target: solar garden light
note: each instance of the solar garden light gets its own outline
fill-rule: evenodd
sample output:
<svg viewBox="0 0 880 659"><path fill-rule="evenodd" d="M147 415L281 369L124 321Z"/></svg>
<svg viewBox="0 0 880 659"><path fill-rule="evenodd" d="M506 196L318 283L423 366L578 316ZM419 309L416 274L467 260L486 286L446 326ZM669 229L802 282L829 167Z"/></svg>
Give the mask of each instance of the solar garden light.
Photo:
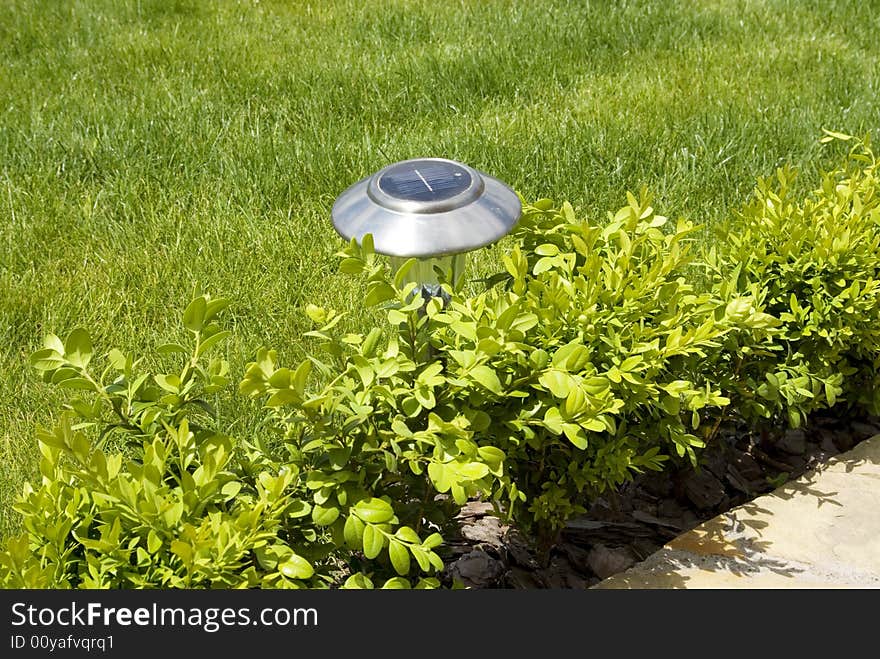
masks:
<svg viewBox="0 0 880 659"><path fill-rule="evenodd" d="M419 259L406 275L405 283L414 282L418 285L413 294L420 294L426 302L434 296L448 302L435 268L443 272L450 282L456 283L464 271L467 253L495 242L511 231L521 215L521 204L515 192L500 180L455 161L441 158L418 158L394 163L355 183L338 196L330 213L336 231L347 240L355 239L359 244L366 234L372 234L375 252L391 257L391 266L396 270L412 257Z"/></svg>

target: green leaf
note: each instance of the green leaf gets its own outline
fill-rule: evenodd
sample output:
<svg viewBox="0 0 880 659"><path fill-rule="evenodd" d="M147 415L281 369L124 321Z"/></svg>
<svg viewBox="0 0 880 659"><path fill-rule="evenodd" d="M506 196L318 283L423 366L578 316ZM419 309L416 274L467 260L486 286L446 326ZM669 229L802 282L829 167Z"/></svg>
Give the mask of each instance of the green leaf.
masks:
<svg viewBox="0 0 880 659"><path fill-rule="evenodd" d="M388 549L389 557L394 568L397 573L402 576L408 574L410 567L410 556L409 552L405 546L395 540L391 540Z"/></svg>
<svg viewBox="0 0 880 659"><path fill-rule="evenodd" d="M30 362L37 370L44 371L51 371L57 369L65 364L64 358L54 349L47 348L35 352L30 357Z"/></svg>
<svg viewBox="0 0 880 659"><path fill-rule="evenodd" d="M206 309L204 317L204 322L207 323L219 314L223 310L229 306L230 301L224 298L211 299L206 301Z"/></svg>
<svg viewBox="0 0 880 659"><path fill-rule="evenodd" d="M67 378L62 380L57 383L60 387L64 388L84 390L97 391L94 383L84 378L72 377L74 378Z"/></svg>
<svg viewBox="0 0 880 659"><path fill-rule="evenodd" d="M408 396L401 401L401 409L407 417L413 418L420 413L422 409L422 407L418 400L413 396Z"/></svg>
<svg viewBox="0 0 880 659"><path fill-rule="evenodd" d="M197 357L204 354L214 346L224 341L232 335L230 331L223 330L214 334L200 342L196 355Z"/></svg>
<svg viewBox="0 0 880 659"><path fill-rule="evenodd" d="M573 383L571 377L566 373L555 369L551 369L542 374L539 379L539 383L546 388L557 398L563 399L568 397L571 392Z"/></svg>
<svg viewBox="0 0 880 659"><path fill-rule="evenodd" d="M278 567L279 571L285 576L292 579L307 579L314 575L314 568L306 559L293 553L287 560Z"/></svg>
<svg viewBox="0 0 880 659"><path fill-rule="evenodd" d="M587 438L582 428L576 424L565 423L562 427L563 432L572 444L579 449L583 450L587 448L588 442Z"/></svg>
<svg viewBox="0 0 880 659"><path fill-rule="evenodd" d="M434 394L433 389L423 384L417 387L414 391L413 394L420 405L425 409L433 409L436 404L436 398Z"/></svg>
<svg viewBox="0 0 880 659"><path fill-rule="evenodd" d="M36 434L39 442L54 449L63 449L67 446L66 435L66 431L64 426L60 426L53 432L37 429Z"/></svg>
<svg viewBox="0 0 880 659"><path fill-rule="evenodd" d="M363 356L368 358L373 356L378 343L382 336L382 330L375 326L367 335L361 347L361 353Z"/></svg>
<svg viewBox="0 0 880 659"><path fill-rule="evenodd" d="M357 355L352 359L352 363L360 378L365 388L368 388L372 383L376 374L369 362L364 357Z"/></svg>
<svg viewBox="0 0 880 659"><path fill-rule="evenodd" d="M168 343L160 345L155 349L158 354L164 355L176 353L187 354L188 350L180 344L174 343ZM117 366L115 362L113 366L121 370L124 368L124 361L122 366Z"/></svg>
<svg viewBox="0 0 880 659"><path fill-rule="evenodd" d="M43 344L46 349L52 350L62 355L65 353L65 346L59 337L52 333L48 333L44 338Z"/></svg>
<svg viewBox="0 0 880 659"><path fill-rule="evenodd" d="M539 318L534 314L520 314L511 322L510 330L514 330L526 333L540 322Z"/></svg>
<svg viewBox="0 0 880 659"><path fill-rule="evenodd" d="M642 362L641 356L635 355L626 359L620 364L619 369L621 371L631 371Z"/></svg>
<svg viewBox="0 0 880 659"><path fill-rule="evenodd" d="M822 130L828 138L837 139L843 141L848 141L854 138L849 135L840 132L832 131L823 128ZM822 138L820 141L823 142L831 141L831 139Z"/></svg>
<svg viewBox="0 0 880 659"><path fill-rule="evenodd" d="M664 391L673 396L675 396L689 391L693 389L693 386L691 382L686 380L675 380L666 385L661 387Z"/></svg>
<svg viewBox="0 0 880 659"><path fill-rule="evenodd" d="M668 395L660 397L660 404L664 411L671 415L676 416L680 413L681 406L680 405L680 399L677 397Z"/></svg>
<svg viewBox="0 0 880 659"><path fill-rule="evenodd" d="M151 529L148 534L147 541L147 546L148 550L151 554L155 554L161 548L162 544L162 540L155 531Z"/></svg>
<svg viewBox="0 0 880 659"><path fill-rule="evenodd" d="M342 273L352 275L357 275L364 271L365 263L362 259L356 258L344 258L339 265L339 269Z"/></svg>
<svg viewBox="0 0 880 659"><path fill-rule="evenodd" d="M470 462L458 465L457 470L461 477L468 480L478 480L489 474L489 468L487 465L480 462Z"/></svg>
<svg viewBox="0 0 880 659"><path fill-rule="evenodd" d="M772 327L777 327L782 324L780 320L773 316L762 312L756 312L751 315L745 320L744 325L751 328L758 329L762 329Z"/></svg>
<svg viewBox="0 0 880 659"><path fill-rule="evenodd" d="M540 256L551 257L556 256L559 252L559 248L554 244L546 243L542 244L535 248L534 253Z"/></svg>
<svg viewBox="0 0 880 659"><path fill-rule="evenodd" d="M192 561L193 555L192 547L188 544L180 540L173 540L170 545L171 552L181 558L185 565L187 565Z"/></svg>
<svg viewBox="0 0 880 659"><path fill-rule="evenodd" d="M582 425L585 429L597 432L601 432L607 429L605 425L600 419L591 419L582 421Z"/></svg>
<svg viewBox="0 0 880 659"><path fill-rule="evenodd" d="M315 524L319 526L329 526L339 517L340 511L336 506L327 506L315 505L312 510L312 518Z"/></svg>
<svg viewBox="0 0 880 659"><path fill-rule="evenodd" d="M421 545L421 540L416 532L411 528L407 526L402 526L395 531L395 536L405 542Z"/></svg>
<svg viewBox="0 0 880 659"><path fill-rule="evenodd" d="M530 355L529 358L530 363L538 370L543 369L547 364L549 360L549 355L545 350L538 348L533 351Z"/></svg>
<svg viewBox="0 0 880 659"><path fill-rule="evenodd" d="M752 308L753 302L750 297L738 297L730 301L727 305L725 311L726 316L732 320L736 321L740 321L746 318L749 314Z"/></svg>
<svg viewBox="0 0 880 659"><path fill-rule="evenodd" d="M417 258L410 258L399 267L394 275L394 284L398 289L402 289L406 280L406 276L412 268L417 262Z"/></svg>
<svg viewBox="0 0 880 659"><path fill-rule="evenodd" d="M582 389L578 386L573 386L565 400L562 410L563 415L567 418L571 418L583 412L587 409L587 401L586 396Z"/></svg>
<svg viewBox="0 0 880 659"><path fill-rule="evenodd" d="M438 492L443 493L449 490L454 480L454 476L444 463L432 462L428 466L428 475Z"/></svg>
<svg viewBox="0 0 880 659"><path fill-rule="evenodd" d="M239 481L228 481L221 489L221 493L224 497L224 500L228 500L236 497L239 493L242 487L242 483Z"/></svg>
<svg viewBox="0 0 880 659"><path fill-rule="evenodd" d="M351 445L344 448L330 449L327 452L331 466L337 469L341 469L345 467L350 458L352 449Z"/></svg>
<svg viewBox="0 0 880 659"><path fill-rule="evenodd" d="M363 536L366 526L356 515L349 515L346 519L343 532L344 536L344 540L347 547L353 550L361 548L363 544Z"/></svg>
<svg viewBox="0 0 880 659"><path fill-rule="evenodd" d="M500 449L490 446L478 447L477 452L479 456L488 467L491 473L497 476L501 476L503 471L503 465L505 458L504 452Z"/></svg>
<svg viewBox="0 0 880 659"><path fill-rule="evenodd" d="M343 585L343 589L373 589L374 586L371 580L362 573L358 572L347 578Z"/></svg>
<svg viewBox="0 0 880 659"><path fill-rule="evenodd" d="M399 437L408 439L414 436L412 432L404 422L399 418L395 418L391 425L392 431Z"/></svg>
<svg viewBox="0 0 880 659"><path fill-rule="evenodd" d="M295 519L307 516L311 511L311 505L301 500L293 500L286 508L287 515L291 518Z"/></svg>
<svg viewBox="0 0 880 659"><path fill-rule="evenodd" d="M546 411L543 419L545 426L555 434L560 435L563 431L563 421L558 408L554 407L550 407Z"/></svg>
<svg viewBox="0 0 880 659"><path fill-rule="evenodd" d="M554 354L552 360L552 365L558 369L570 372L578 372L582 370L590 360L590 352L585 346L577 341L573 341L558 349Z"/></svg>
<svg viewBox="0 0 880 659"><path fill-rule="evenodd" d="M439 546L443 543L443 539L440 534L435 532L430 535L423 541L422 546L425 549L432 549Z"/></svg>
<svg viewBox="0 0 880 659"><path fill-rule="evenodd" d="M377 557L382 550L385 544L385 537L381 530L372 525L368 524L364 526L362 537L362 544L365 557L371 559Z"/></svg>
<svg viewBox="0 0 880 659"><path fill-rule="evenodd" d="M395 309L388 310L387 316L389 323L393 325L398 325L407 322L409 316Z"/></svg>
<svg viewBox="0 0 880 659"><path fill-rule="evenodd" d="M86 368L92 356L92 345L90 337L87 331L78 327L69 334L65 343L65 356L70 363L81 368Z"/></svg>
<svg viewBox="0 0 880 659"><path fill-rule="evenodd" d="M428 578L423 578L419 580L414 589L438 589L441 585L439 579L432 577Z"/></svg>
<svg viewBox="0 0 880 659"><path fill-rule="evenodd" d="M175 394L179 393L179 389L181 382L179 377L174 374L154 374L154 379L161 388Z"/></svg>
<svg viewBox="0 0 880 659"><path fill-rule="evenodd" d="M532 269L533 275L537 276L552 269L556 263L553 258L549 257L540 258Z"/></svg>
<svg viewBox="0 0 880 659"><path fill-rule="evenodd" d="M407 579L398 576L390 578L383 584L382 589L411 589L411 584Z"/></svg>
<svg viewBox="0 0 880 659"><path fill-rule="evenodd" d="M370 233L366 233L362 238L360 244L363 255L367 257L374 254L374 236Z"/></svg>
<svg viewBox="0 0 880 659"><path fill-rule="evenodd" d="M310 360L305 360L298 366L291 379L291 386L301 395L303 394L307 380L312 370L312 364Z"/></svg>
<svg viewBox="0 0 880 659"><path fill-rule="evenodd" d="M120 371L124 371L131 366L130 362L127 356L119 350L114 348L107 353L107 357L109 362L112 367Z"/></svg>
<svg viewBox="0 0 880 659"><path fill-rule="evenodd" d="M284 405L301 401L301 396L296 391L289 389L281 389L273 394L265 403L266 407L279 407Z"/></svg>
<svg viewBox="0 0 880 659"><path fill-rule="evenodd" d="M439 375L443 369L443 364L436 362L429 365L418 374L417 382L431 386L435 386L443 384L445 380L442 376Z"/></svg>
<svg viewBox="0 0 880 659"><path fill-rule="evenodd" d="M354 513L364 521L370 523L376 524L390 521L394 516L394 512L390 504L386 500L374 497L361 500L356 503L353 509Z"/></svg>
<svg viewBox="0 0 880 659"><path fill-rule="evenodd" d="M469 374L473 379L493 393L499 395L503 394L502 385L495 371L487 365L478 365L473 368Z"/></svg>
<svg viewBox="0 0 880 659"><path fill-rule="evenodd" d="M394 288L385 282L374 282L369 285L364 301L364 305L368 307L374 306L386 301L397 297L397 293Z"/></svg>
<svg viewBox="0 0 880 659"><path fill-rule="evenodd" d="M204 326L205 316L207 308L207 302L203 295L192 300L186 308L183 315L183 323L185 328L192 332L200 332Z"/></svg>
<svg viewBox="0 0 880 659"><path fill-rule="evenodd" d="M326 310L313 304L309 303L304 310L309 319L319 325L324 325L328 315Z"/></svg>
<svg viewBox="0 0 880 659"><path fill-rule="evenodd" d="M467 491L457 482L453 482L450 489L453 499L459 506L463 506L467 501Z"/></svg>
<svg viewBox="0 0 880 659"><path fill-rule="evenodd" d="M423 572L429 572L431 569L431 562L429 558L429 552L426 551L416 546L410 546L409 550Z"/></svg>
<svg viewBox="0 0 880 659"><path fill-rule="evenodd" d="M291 376L290 370L286 368L280 368L269 377L267 381L270 386L276 388L288 388L290 384Z"/></svg>

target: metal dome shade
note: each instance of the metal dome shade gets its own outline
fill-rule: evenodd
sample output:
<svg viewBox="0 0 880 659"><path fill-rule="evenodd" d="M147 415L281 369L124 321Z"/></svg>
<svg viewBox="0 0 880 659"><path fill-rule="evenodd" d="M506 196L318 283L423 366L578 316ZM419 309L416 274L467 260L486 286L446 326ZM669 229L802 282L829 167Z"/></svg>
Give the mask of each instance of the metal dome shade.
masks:
<svg viewBox="0 0 880 659"><path fill-rule="evenodd" d="M458 162L440 158L419 158L394 163L359 181L341 193L334 203L331 214L335 230L346 239L361 242L365 234L373 234L375 252L389 256L427 258L469 252L497 241L511 230L519 219L522 211L520 200L512 189L497 179Z"/></svg>

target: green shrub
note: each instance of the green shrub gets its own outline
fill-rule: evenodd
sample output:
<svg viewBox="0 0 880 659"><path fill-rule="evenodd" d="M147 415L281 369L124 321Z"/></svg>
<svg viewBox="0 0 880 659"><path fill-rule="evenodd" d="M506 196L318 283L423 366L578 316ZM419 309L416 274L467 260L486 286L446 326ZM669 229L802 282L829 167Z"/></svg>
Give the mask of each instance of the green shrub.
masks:
<svg viewBox="0 0 880 659"><path fill-rule="evenodd" d="M273 364L259 375L260 391L290 411L291 432L327 438L353 450L404 442L385 463L378 457L373 469L378 474L402 458L415 472L424 462L431 486L460 503L477 492L491 501L521 528L535 532L546 547L557 530L595 494L617 486L643 469L660 469L668 452L692 458L704 442L696 433L706 411L729 402L701 368L708 351L718 351L722 335L743 324L756 328L770 321L746 296L724 305L713 293L697 293L685 278L693 226L683 220L664 234L665 217L656 216L647 199L630 196L630 204L611 216L604 228L577 220L569 204L557 210L547 200L526 208L514 235L515 244L503 260L506 271L491 279L496 285L470 299L446 282L449 303L432 300L423 311L418 297L411 301L413 284L401 287L410 261L391 278L371 250L370 240L361 247L353 241L343 253L343 270L368 278L367 304L386 304L390 330L375 329L368 337L333 338L330 332L336 317L318 309L311 314L325 326L313 334L339 362L335 370L322 365L329 377L338 372L331 386L304 403L292 385L271 385Z"/></svg>
<svg viewBox="0 0 880 659"><path fill-rule="evenodd" d="M341 466L347 461L332 445L319 448L290 444L291 459L281 459L262 442L236 441L220 430L227 421L218 417L206 398L226 385L226 362L206 356L229 335L214 320L226 302L198 294L182 316L193 344L188 348L173 343L159 348L158 353L184 354L182 368L176 373L140 374L132 358L113 350L100 377L92 373L92 348L87 332L75 329L64 343L51 334L44 349L33 355L33 363L52 384L82 392L71 400L54 429L39 432L42 484L36 489L28 486L16 509L24 516L25 535L12 539L0 557L0 582L6 587L165 588L313 588L337 585L344 577L346 587L372 586L371 574L387 587L407 587L413 584L402 576L422 572L415 585L434 588L438 581L426 575L443 566L434 549L442 539L434 532L423 539L397 519L388 496L378 498L379 487L359 487L355 458L351 471L334 470L324 482L320 468L311 466L311 455L321 453L313 462ZM368 576L349 569L345 561L353 555L352 546L374 559L384 548L385 554ZM333 534L326 530L339 514L330 501L343 501L348 521ZM299 370L293 380L295 387L305 371ZM410 556L414 557L418 568L410 570Z"/></svg>
<svg viewBox="0 0 880 659"><path fill-rule="evenodd" d="M841 403L879 410L880 220L875 160L867 142L857 142L842 168L824 175L822 186L800 202L791 199L791 170L779 170L774 186L763 179L721 245L693 256L694 225L656 215L647 195L628 195L628 204L599 225L579 220L567 203L556 209L547 199L526 207L498 271L482 293L466 297L461 281L450 283L439 273L448 301L422 299L406 281L413 259L394 272L373 251L370 237L341 251L341 270L367 280L366 305L383 307L388 322L363 334L341 334L338 312L307 305L316 351L300 364L279 365L276 352L262 347L245 371L237 391L266 412L257 437L229 437L235 421L210 404L229 381L226 361L211 356L229 335L216 319L227 303L197 292L182 316L190 343L162 345L157 351L180 361L178 371L145 373L131 357L112 349L98 374L88 333L77 329L63 342L52 334L31 361L49 383L75 391L53 429L39 431L41 485L27 488L17 505L26 531L0 551L0 585L7 587L243 587L436 587L443 563L437 550L458 509L474 496L495 503L497 512L550 547L563 523L601 493L647 469L660 470L669 459L696 461L726 415L776 428L800 424L813 410Z"/></svg>
<svg viewBox="0 0 880 659"><path fill-rule="evenodd" d="M766 312L778 319L776 332L760 337L740 333L725 351L736 363L718 372L730 375L724 384L740 414L753 424L763 421L765 427L800 426L810 412L842 402L875 413L880 411L880 251L880 199L876 158L868 142L829 132L824 142L837 138L854 143L842 166L823 175L821 186L802 200L792 198L793 169L781 167L772 180L760 179L751 201L736 215L735 230L721 235L720 249L711 251L706 258L716 275L716 288L730 295L758 291Z"/></svg>

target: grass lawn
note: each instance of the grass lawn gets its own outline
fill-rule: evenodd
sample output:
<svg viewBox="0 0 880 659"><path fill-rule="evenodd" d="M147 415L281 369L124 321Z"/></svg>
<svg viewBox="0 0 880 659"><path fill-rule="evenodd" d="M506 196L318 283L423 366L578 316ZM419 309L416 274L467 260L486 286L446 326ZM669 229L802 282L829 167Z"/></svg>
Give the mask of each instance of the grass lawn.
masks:
<svg viewBox="0 0 880 659"><path fill-rule="evenodd" d="M34 427L50 422L61 401L26 363L46 331L65 335L77 325L89 328L101 353L115 346L135 352L179 337L179 315L195 282L234 301L226 319L235 336L228 353L235 379L259 345L275 347L286 361L302 357L306 320L300 309L308 302L352 311L352 327L369 320L358 310L362 289L336 273L333 253L341 246L328 217L334 197L351 183L393 161L421 155L458 159L511 183L528 201L544 197L570 201L586 216L602 221L605 211L623 204L625 192L647 185L664 215L684 215L712 227L747 196L755 179L787 161L803 168L806 182L825 157L817 142L823 127L857 134L880 133L880 7L875 0L555 1L320 0L315 2L122 0L67 2L3 1L0 10L0 538L17 530L11 504L26 478L37 478ZM251 411L233 433L247 432ZM480 256L485 269L492 249Z"/></svg>

